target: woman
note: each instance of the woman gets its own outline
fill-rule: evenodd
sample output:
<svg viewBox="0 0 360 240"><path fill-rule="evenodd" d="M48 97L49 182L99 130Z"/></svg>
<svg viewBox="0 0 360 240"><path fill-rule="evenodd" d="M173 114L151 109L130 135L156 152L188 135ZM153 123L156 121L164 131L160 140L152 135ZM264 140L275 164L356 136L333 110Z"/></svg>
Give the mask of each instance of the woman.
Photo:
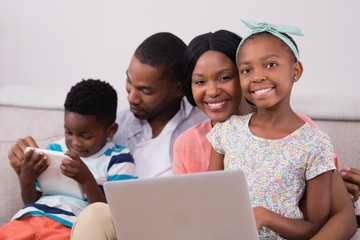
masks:
<svg viewBox="0 0 360 240"><path fill-rule="evenodd" d="M183 89L188 100L191 104L196 105L208 116L210 120L196 125L186 131L178 137L174 145L173 169L176 174L207 171L210 158L211 144L206 140L205 136L216 122L224 120L233 114L245 114L254 110L249 106L241 95L241 92L235 58L236 50L242 38L233 33L225 30L220 30L214 33L208 33L197 36L190 43L185 53L183 70L184 78ZM325 225L313 239L348 239L353 235L356 230L356 226L353 207L349 198L344 184L339 174L337 172L333 177L331 217ZM314 124L311 120L299 114L307 123Z"/></svg>

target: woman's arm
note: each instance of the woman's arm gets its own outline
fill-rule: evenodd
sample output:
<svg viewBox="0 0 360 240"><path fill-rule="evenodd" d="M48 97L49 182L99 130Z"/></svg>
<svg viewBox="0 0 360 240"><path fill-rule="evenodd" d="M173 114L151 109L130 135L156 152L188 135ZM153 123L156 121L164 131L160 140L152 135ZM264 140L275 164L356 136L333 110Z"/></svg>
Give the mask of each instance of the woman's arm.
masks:
<svg viewBox="0 0 360 240"><path fill-rule="evenodd" d="M317 240L328 239L326 240L350 239L354 235L357 230L357 226L355 216L354 208L348 194L347 190L343 181L338 171L336 171L333 176L332 182L331 205L331 217L320 230L312 239Z"/></svg>
<svg viewBox="0 0 360 240"><path fill-rule="evenodd" d="M185 150L183 146L183 142L181 138L182 137L182 133L175 141L173 147L173 160L172 164L173 170L175 174L186 174L187 172L184 166L183 160L184 160L183 154Z"/></svg>

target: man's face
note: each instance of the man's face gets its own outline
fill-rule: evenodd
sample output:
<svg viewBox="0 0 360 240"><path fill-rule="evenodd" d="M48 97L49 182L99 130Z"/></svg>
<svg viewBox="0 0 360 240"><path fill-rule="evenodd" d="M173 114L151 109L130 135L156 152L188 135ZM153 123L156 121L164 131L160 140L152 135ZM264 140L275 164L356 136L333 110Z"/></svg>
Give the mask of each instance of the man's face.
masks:
<svg viewBox="0 0 360 240"><path fill-rule="evenodd" d="M171 109L179 107L174 105L182 95L179 92L179 87L168 78L168 76L164 76L162 68L155 68L147 64L143 64L134 56L133 56L127 70L126 89L128 96L127 98L130 106L131 111L137 118L150 120L166 115Z"/></svg>

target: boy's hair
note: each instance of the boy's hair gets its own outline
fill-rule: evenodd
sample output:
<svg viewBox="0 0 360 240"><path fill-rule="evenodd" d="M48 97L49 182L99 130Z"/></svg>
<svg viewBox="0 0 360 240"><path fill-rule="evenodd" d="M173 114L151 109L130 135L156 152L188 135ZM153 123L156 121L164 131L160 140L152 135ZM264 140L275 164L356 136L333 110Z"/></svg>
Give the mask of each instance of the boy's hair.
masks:
<svg viewBox="0 0 360 240"><path fill-rule="evenodd" d="M192 74L196 64L201 55L207 51L212 50L220 52L224 54L236 64L236 51L238 46L242 39L241 37L234 33L226 30L219 30L213 33L211 32L200 35L194 38L189 44L185 52L183 62L182 73L183 71L182 84L183 90L186 97L189 102L194 106L196 106L196 104L192 94L191 86L192 84Z"/></svg>
<svg viewBox="0 0 360 240"><path fill-rule="evenodd" d="M154 34L144 40L138 47L135 51L134 55L141 63L149 65L155 68L162 68L165 76L176 82L181 82L181 69L182 59L186 48L186 44L178 37L168 32L160 32L155 34Z"/></svg>
<svg viewBox="0 0 360 240"><path fill-rule="evenodd" d="M109 125L115 122L116 117L117 105L117 94L114 88L108 83L104 81L91 79L84 80L84 79L73 86L68 93L64 104L65 110L83 115L94 115L98 120L102 122L106 125Z"/></svg>

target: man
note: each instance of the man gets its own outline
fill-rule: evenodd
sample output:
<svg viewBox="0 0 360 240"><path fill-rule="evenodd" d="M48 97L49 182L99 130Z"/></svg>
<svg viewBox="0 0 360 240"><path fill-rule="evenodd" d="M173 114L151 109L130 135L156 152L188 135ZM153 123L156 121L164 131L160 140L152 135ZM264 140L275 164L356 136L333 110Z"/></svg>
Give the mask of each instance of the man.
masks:
<svg viewBox="0 0 360 240"><path fill-rule="evenodd" d="M171 165L173 144L177 136L188 128L206 119L205 115L195 107L191 106L184 97L181 86L182 74L181 68L182 60L186 45L181 39L171 33L161 32L153 35L144 40L134 52L127 70L126 88L128 95L129 109L119 111L117 115L117 121L119 128L114 138L116 144L127 146L135 159L136 175L141 178L168 176L173 174ZM72 239L117 239L112 225L110 212L106 203L96 203L80 214L78 221L73 228ZM10 163L18 173L24 147L29 146L36 146L35 141L30 137L18 140L9 153Z"/></svg>
<svg viewBox="0 0 360 240"><path fill-rule="evenodd" d="M174 35L169 33L157 33L144 40L139 46L132 57L128 68L126 72L126 87L130 109L118 112L117 122L119 125L119 129L115 137L114 141L119 144L127 146L132 153L136 162L136 168L138 177L143 178L172 175L171 158L172 160L172 148L175 138L182 132L196 123L206 119L202 112L192 106L184 99L181 84L182 77L181 64L186 45L183 41Z"/></svg>

